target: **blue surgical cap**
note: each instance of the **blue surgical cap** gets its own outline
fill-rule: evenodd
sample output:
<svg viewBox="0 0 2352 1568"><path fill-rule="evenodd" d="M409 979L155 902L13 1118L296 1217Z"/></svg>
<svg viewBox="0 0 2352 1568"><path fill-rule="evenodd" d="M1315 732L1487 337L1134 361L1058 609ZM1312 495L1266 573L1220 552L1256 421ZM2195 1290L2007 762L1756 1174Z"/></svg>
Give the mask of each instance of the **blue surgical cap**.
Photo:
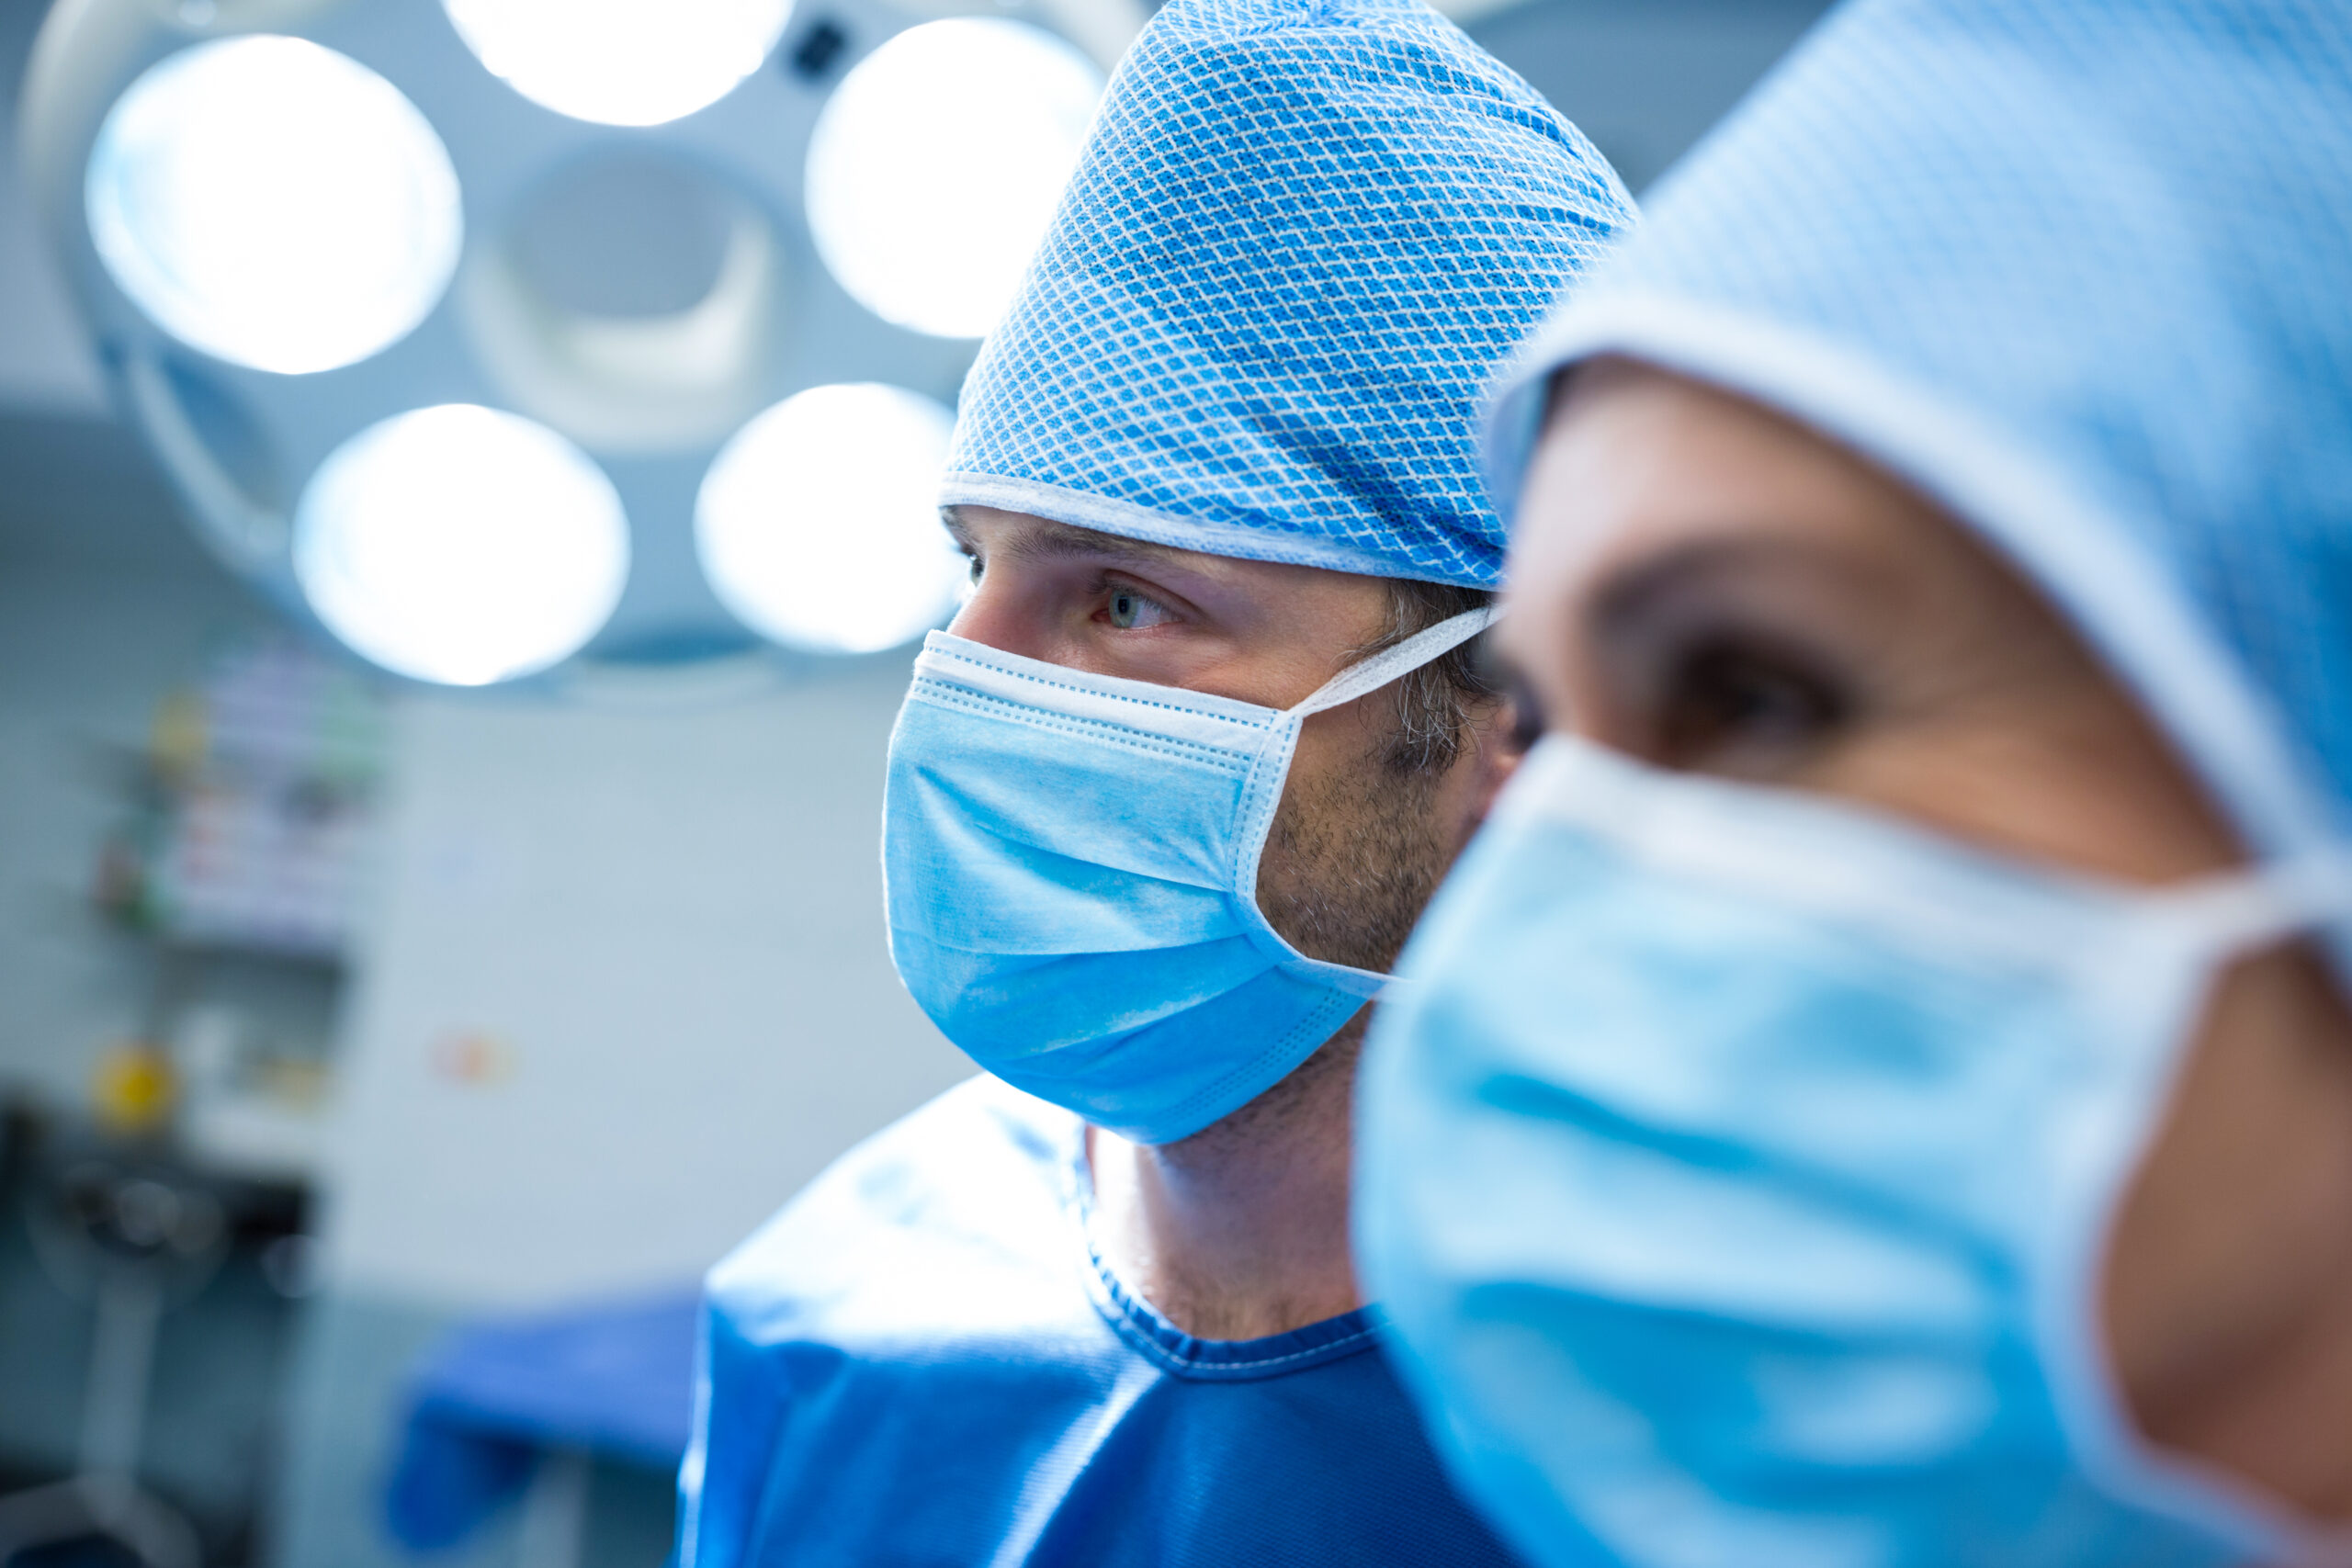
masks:
<svg viewBox="0 0 2352 1568"><path fill-rule="evenodd" d="M942 502L989 505L1180 547L1357 572L1491 587L1500 577L1503 527L1487 497L1475 439L1486 386L1567 284L1633 217L1632 200L1596 149L1528 86L1419 0L1174 0L1151 21L1115 73L1057 215L1007 317L988 340L964 389Z"/></svg>
<svg viewBox="0 0 2352 1568"><path fill-rule="evenodd" d="M2352 787L2352 6L2331 0L1855 0L1823 25L1663 186L1643 230L1596 272L1532 350L1491 430L1497 492L1515 491L1550 369L1600 354L1630 355L1754 398L1844 443L1939 502L2036 581L2138 694L2258 852L2285 855L2342 836Z"/></svg>

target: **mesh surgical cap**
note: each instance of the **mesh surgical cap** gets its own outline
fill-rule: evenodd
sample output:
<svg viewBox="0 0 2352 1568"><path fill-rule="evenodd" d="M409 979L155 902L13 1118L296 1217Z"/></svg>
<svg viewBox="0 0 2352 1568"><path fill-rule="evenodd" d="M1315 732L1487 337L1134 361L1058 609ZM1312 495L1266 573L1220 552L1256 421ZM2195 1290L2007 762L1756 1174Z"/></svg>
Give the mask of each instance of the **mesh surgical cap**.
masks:
<svg viewBox="0 0 2352 1568"><path fill-rule="evenodd" d="M1500 579L1503 529L1486 494L1475 441L1486 386L1567 284L1633 217L1632 199L1592 145L1532 89L1418 0L1175 0L1153 19L1114 74L1071 184L1012 310L986 344L964 389L942 502L988 505L1180 547L1357 572L1491 587Z"/></svg>
<svg viewBox="0 0 2352 1568"><path fill-rule="evenodd" d="M2279 855L2342 835L2352 786L2352 8L2331 0L1857 0L1826 22L1664 185L1644 230L1602 268L1533 346L1490 432L1498 492L1515 491L1552 369L1605 352L1633 356L1747 395L1840 440L1935 499L2027 572L2130 684L2258 851Z"/></svg>

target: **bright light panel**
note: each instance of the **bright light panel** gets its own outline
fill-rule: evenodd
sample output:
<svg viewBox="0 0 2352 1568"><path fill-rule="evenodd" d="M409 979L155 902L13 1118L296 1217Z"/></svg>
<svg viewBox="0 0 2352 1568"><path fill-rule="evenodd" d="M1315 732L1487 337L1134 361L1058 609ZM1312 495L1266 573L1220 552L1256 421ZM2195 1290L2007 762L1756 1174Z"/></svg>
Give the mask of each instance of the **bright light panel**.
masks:
<svg viewBox="0 0 2352 1568"><path fill-rule="evenodd" d="M413 411L382 421L348 440L325 460L306 488L297 511L293 566L311 606L327 627L362 656L400 674L453 685L481 685L546 668L575 652L604 625L619 599L628 570L629 541L622 503L611 482L586 455L556 433L520 416L473 405L451 404Z"/></svg>
<svg viewBox="0 0 2352 1568"><path fill-rule="evenodd" d="M446 9L459 34L487 69L537 104L575 118L613 125L650 126L673 120L714 103L760 66L783 33L793 0L445 0Z"/></svg>
<svg viewBox="0 0 2352 1568"><path fill-rule="evenodd" d="M842 288L877 315L898 324L946 338L984 336L1009 306L1075 165L1104 83L1101 71L1074 47L1036 28L1001 19L957 18L922 25L895 35L849 73L823 108L812 132L807 164L806 205L818 250Z"/></svg>
<svg viewBox="0 0 2352 1568"><path fill-rule="evenodd" d="M695 519L697 550L718 597L743 622L772 640L821 653L865 653L899 646L945 622L968 571L940 524L937 499L952 423L948 411L918 394L879 384L842 384L807 389L755 416L720 450L700 487Z"/></svg>
<svg viewBox="0 0 2352 1568"><path fill-rule="evenodd" d="M103 121L86 172L85 202L96 250L119 287L166 332L217 357L265 370L295 374L330 369L372 355L413 330L442 297L458 260L463 235L458 182L444 146L424 117L389 82L349 58L303 39L252 35L199 45L166 59L138 78Z"/></svg>

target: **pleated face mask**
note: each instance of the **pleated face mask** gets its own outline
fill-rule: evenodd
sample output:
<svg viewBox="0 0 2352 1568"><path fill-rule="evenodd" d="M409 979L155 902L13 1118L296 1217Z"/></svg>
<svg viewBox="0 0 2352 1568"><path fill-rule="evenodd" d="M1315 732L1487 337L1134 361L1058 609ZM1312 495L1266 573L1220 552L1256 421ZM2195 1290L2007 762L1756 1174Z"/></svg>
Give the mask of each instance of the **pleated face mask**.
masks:
<svg viewBox="0 0 2352 1568"><path fill-rule="evenodd" d="M884 857L892 959L913 997L947 1037L992 1074L1126 1138L1157 1145L1185 1137L1237 1110L1288 1074L1384 987L1386 976L1304 956L1269 925L1255 898L1261 857L1306 717L1374 692L1479 633L1493 617L1485 608L1447 621L1349 668L1301 703L1284 710L1041 662L935 631L928 638L891 741L885 807Z"/></svg>
<svg viewBox="0 0 2352 1568"><path fill-rule="evenodd" d="M2352 1561L2352 1541L2312 1540L2240 1493L2160 1458L2135 1436L2098 1345L2097 1289L2106 1235L2218 976L2233 958L2341 919L2352 908L2352 862L2340 852L2155 889L2114 885L1977 850L1845 804L1648 768L1564 737L1531 751L1400 960L1402 996L1374 1028L1357 1100L1356 1258L1465 1491L1535 1563L1620 1562L1644 1568L2173 1568Z"/></svg>

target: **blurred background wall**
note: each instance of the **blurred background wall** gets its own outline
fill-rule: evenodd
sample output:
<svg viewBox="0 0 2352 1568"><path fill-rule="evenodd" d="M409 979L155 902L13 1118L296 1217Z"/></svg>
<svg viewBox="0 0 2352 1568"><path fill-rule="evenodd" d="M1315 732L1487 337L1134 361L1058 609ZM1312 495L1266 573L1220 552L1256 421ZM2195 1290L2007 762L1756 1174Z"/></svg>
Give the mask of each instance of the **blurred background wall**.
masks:
<svg viewBox="0 0 2352 1568"><path fill-rule="evenodd" d="M0 1099L11 1107L0 1230L0 1495L55 1480L88 1437L96 1289L63 1252L96 1184L173 1191L189 1242L157 1330L140 1462L152 1487L198 1523L207 1562L360 1565L404 1561L384 1533L384 1497L418 1360L460 1326L516 1314L685 1299L700 1271L833 1156L967 1071L896 986L883 944L876 860L881 757L905 675L907 651L586 682L559 701L543 693L439 691L379 678L282 620L196 543L140 440L115 418L91 347L28 207L6 97L0 116ZM1652 183L1815 17L1816 0L1504 0L1463 10L1467 27L1594 136L1638 192ZM668 1530L669 1478L641 1453L575 1466L570 1546L527 1506L509 1510L440 1561L658 1562ZM0 0L0 95L14 93L43 3ZM300 876L357 888L348 922L303 914Z"/></svg>

